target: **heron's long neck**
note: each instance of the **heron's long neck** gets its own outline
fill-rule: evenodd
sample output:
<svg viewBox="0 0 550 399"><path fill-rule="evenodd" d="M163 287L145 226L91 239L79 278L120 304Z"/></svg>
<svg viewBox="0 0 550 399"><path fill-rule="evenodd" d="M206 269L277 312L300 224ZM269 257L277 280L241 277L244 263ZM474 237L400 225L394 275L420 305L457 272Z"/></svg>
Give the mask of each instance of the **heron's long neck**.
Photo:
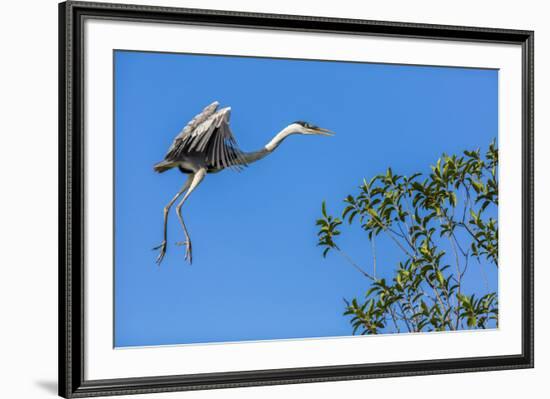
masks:
<svg viewBox="0 0 550 399"><path fill-rule="evenodd" d="M257 151L249 152L244 153L244 158L247 163L251 163L261 159L273 152L288 136L293 134L296 132L287 127L275 135L271 141L266 144L263 148Z"/></svg>

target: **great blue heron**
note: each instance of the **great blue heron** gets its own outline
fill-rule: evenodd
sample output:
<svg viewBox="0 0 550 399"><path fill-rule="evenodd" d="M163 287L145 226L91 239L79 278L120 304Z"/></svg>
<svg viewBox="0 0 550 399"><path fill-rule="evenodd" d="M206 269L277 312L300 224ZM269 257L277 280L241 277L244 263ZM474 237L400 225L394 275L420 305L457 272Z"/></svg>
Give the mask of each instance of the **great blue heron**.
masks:
<svg viewBox="0 0 550 399"><path fill-rule="evenodd" d="M156 261L159 265L165 256L167 243L167 226L169 210L182 194L182 199L176 207L177 214L185 235L185 241L177 244L186 246L185 259L192 263L192 247L190 237L181 214L182 206L189 196L208 173L216 173L227 168L238 170L253 162L260 160L275 150L287 136L294 134L315 135L324 135L331 136L333 132L302 121L292 123L283 129L263 148L258 151L250 152L242 152L238 147L235 139L229 127L230 107L223 108L217 111L219 103L215 101L194 117L176 137L165 156L164 160L154 165L154 171L161 173L176 167L183 173L188 174L188 178L181 189L164 208L164 218L163 241L155 250L161 250Z"/></svg>

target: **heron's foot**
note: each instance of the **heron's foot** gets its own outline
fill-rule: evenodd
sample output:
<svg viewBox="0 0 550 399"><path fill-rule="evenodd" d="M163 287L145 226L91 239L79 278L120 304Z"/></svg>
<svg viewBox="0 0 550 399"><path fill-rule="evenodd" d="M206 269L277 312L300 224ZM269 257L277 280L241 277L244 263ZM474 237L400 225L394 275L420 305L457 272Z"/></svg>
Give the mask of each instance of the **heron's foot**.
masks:
<svg viewBox="0 0 550 399"><path fill-rule="evenodd" d="M157 257L156 262L159 266L160 265L165 255L166 251L166 240L164 240L160 245L153 248L153 250L160 250L159 254Z"/></svg>
<svg viewBox="0 0 550 399"><path fill-rule="evenodd" d="M186 247L185 260L186 260L190 263L188 264L192 264L192 244L190 239L186 239L188 240L181 242L177 242L176 245L180 246L184 246Z"/></svg>

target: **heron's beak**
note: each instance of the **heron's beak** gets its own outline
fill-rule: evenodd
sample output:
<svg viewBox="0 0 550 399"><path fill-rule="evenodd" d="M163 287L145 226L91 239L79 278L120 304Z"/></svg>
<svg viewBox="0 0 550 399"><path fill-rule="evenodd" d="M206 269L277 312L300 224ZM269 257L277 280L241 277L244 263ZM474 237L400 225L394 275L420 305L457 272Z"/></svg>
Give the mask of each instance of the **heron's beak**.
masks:
<svg viewBox="0 0 550 399"><path fill-rule="evenodd" d="M318 127L311 129L312 133L327 136L333 136L335 133L333 131L326 129Z"/></svg>

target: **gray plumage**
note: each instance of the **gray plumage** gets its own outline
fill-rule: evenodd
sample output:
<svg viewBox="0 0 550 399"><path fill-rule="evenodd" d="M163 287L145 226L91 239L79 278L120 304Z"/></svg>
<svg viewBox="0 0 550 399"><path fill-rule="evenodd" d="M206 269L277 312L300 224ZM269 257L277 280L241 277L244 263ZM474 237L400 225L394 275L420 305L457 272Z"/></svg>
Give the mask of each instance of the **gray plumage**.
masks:
<svg viewBox="0 0 550 399"><path fill-rule="evenodd" d="M208 106L200 113L193 118L175 138L166 155L164 160L154 166L155 171L161 173L173 167L178 166L182 172L189 173L196 172L196 170L186 168L187 165L196 165L204 168L211 173L230 167L235 170L240 170L247 164L232 132L229 125L230 111L229 106L217 111L219 104L217 100Z"/></svg>

